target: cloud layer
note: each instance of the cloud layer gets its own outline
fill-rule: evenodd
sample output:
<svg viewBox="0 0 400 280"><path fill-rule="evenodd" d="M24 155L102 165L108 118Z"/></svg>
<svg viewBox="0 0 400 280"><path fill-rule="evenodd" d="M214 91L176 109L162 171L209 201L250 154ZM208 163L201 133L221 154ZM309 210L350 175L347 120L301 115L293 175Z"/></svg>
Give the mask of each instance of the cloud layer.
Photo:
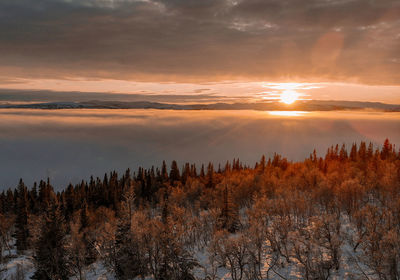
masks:
<svg viewBox="0 0 400 280"><path fill-rule="evenodd" d="M0 75L5 77L42 78L70 78L83 77L157 81L162 80L182 81L239 79L260 80L282 79L351 81L373 84L400 84L400 2L396 0L172 0L35 0L1 0L0 5Z"/></svg>
<svg viewBox="0 0 400 280"><path fill-rule="evenodd" d="M146 167L160 166L163 159L169 163L175 158L181 167L185 162L206 163L210 161L223 164L228 160L239 157L244 163L253 165L264 154L271 158L276 151L293 160L303 160L316 148L319 154L324 154L330 145L345 143L349 146L354 142L365 140L381 144L387 136L398 147L400 143L400 128L399 115L391 113L350 112L312 113L291 117L274 116L264 112L238 111L171 111L149 110L20 110L0 110L0 191L5 188L16 186L20 177L31 186L33 182L49 177L58 189L64 188L70 182L77 183L91 175L102 177L104 173L115 169L122 172L129 167L135 171L139 165Z"/></svg>

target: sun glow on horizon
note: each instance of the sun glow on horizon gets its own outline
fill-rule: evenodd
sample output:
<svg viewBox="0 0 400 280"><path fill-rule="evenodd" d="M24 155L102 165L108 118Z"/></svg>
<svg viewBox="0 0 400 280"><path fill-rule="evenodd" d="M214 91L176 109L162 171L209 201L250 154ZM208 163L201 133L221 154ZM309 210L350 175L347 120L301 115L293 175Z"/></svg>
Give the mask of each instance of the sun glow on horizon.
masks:
<svg viewBox="0 0 400 280"><path fill-rule="evenodd" d="M274 101L275 100L285 104L290 105L294 103L299 100L310 100L309 95L299 91L309 90L311 89L320 88L320 86L318 85L306 83L266 83L263 87L271 89L271 91L263 92L263 99L268 100Z"/></svg>
<svg viewBox="0 0 400 280"><path fill-rule="evenodd" d="M301 111L269 111L268 114L274 116L291 117L296 117L303 116L311 112Z"/></svg>
<svg viewBox="0 0 400 280"><path fill-rule="evenodd" d="M280 95L280 102L284 103L288 105L292 104L299 99L300 95L299 93L293 90L284 90Z"/></svg>

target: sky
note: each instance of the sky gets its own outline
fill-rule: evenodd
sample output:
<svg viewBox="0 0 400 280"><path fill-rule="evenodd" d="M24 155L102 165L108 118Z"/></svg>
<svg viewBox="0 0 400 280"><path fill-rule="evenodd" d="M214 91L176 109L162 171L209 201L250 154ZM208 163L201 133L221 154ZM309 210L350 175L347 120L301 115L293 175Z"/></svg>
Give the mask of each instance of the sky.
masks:
<svg viewBox="0 0 400 280"><path fill-rule="evenodd" d="M302 83L297 89L304 98L317 99L379 101L389 103L400 103L400 1L396 0L170 0L35 0L1 0L0 8L0 89L82 92L122 93L152 95L156 94L217 95L233 98L244 96L259 97L272 96L278 91L276 83Z"/></svg>

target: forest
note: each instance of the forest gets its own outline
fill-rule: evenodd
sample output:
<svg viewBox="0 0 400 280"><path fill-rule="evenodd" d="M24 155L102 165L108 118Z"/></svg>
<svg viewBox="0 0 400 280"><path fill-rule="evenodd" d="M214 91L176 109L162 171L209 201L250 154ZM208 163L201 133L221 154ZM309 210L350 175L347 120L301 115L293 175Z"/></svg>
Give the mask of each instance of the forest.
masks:
<svg viewBox="0 0 400 280"><path fill-rule="evenodd" d="M61 191L55 191L48 179L27 187L21 178L16 188L3 191L0 195L0 278L9 280L32 279L38 280L95 279L213 280L220 279L244 280L279 279L374 279L391 280L400 279L400 151L388 139L381 145L363 142L347 147L343 145L331 146L322 158L314 151L302 162L292 162L277 154L268 159L264 156L253 166L244 165L238 158L216 167L211 163L202 166L186 163L180 167L175 160L169 165L163 162L161 168L140 168L134 172L128 169L125 173L109 172L102 178L91 178L75 185L71 184ZM10 265L21 257L25 260L14 267Z"/></svg>

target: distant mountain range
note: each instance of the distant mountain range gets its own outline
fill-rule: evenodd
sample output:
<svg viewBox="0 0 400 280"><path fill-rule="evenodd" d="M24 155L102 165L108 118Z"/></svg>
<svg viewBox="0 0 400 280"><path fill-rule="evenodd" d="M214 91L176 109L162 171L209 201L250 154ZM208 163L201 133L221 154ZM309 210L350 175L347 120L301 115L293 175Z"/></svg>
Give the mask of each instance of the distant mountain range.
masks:
<svg viewBox="0 0 400 280"><path fill-rule="evenodd" d="M19 104L1 104L0 108L29 109L154 109L177 110L246 110L269 111L326 111L349 110L368 110L390 112L400 112L400 105L388 104L376 102L342 101L332 101L316 100L298 101L294 104L288 105L278 102L264 102L242 103L222 103L200 104L176 104L142 101L127 102L119 101L104 101L92 100L94 101L74 102L51 102L41 103Z"/></svg>

